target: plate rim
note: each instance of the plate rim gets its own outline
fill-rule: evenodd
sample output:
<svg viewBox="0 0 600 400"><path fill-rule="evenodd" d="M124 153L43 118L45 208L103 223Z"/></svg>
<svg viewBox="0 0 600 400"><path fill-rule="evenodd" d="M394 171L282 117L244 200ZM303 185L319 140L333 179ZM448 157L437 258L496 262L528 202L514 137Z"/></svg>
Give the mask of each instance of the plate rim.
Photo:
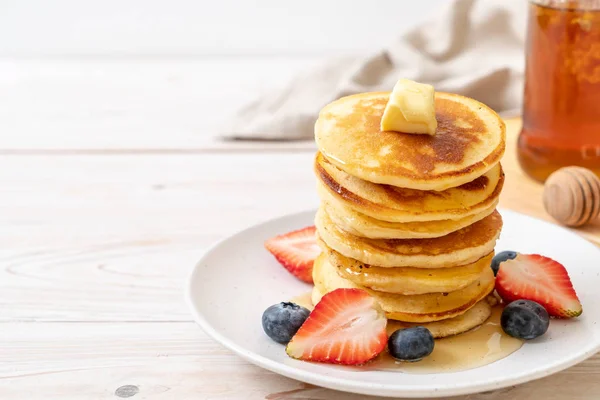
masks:
<svg viewBox="0 0 600 400"><path fill-rule="evenodd" d="M585 360L597 353L600 349L600 340L588 350L563 362L555 363L548 367L536 368L517 377L492 380L473 384L468 382L441 389L430 390L404 389L400 385L388 384L381 384L331 377L280 363L238 345L217 331L196 308L193 301L192 290L193 283L203 261L229 241L250 231L286 218L296 218L303 214L316 213L316 207L300 211L279 215L248 226L217 241L206 250L195 264L185 283L185 301L193 316L195 321L206 334L218 343L250 363L280 375L303 382L334 390L367 395L374 395L386 397L434 398L479 393L491 390L496 390L536 380L564 370ZM501 214L508 213L557 228L597 248L592 242L562 226L512 210L497 208Z"/></svg>

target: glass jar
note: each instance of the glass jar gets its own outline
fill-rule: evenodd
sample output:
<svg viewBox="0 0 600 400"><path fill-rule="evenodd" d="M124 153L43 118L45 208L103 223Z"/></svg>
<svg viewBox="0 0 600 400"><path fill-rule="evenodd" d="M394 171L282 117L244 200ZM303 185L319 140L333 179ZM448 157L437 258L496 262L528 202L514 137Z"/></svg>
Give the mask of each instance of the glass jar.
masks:
<svg viewBox="0 0 600 400"><path fill-rule="evenodd" d="M529 2L526 53L525 84L523 110L523 126L518 143L518 158L523 169L536 180L543 181L555 170L564 166L577 165L589 168L600 176L600 0L563 1L555 0L540 1L534 0Z"/></svg>

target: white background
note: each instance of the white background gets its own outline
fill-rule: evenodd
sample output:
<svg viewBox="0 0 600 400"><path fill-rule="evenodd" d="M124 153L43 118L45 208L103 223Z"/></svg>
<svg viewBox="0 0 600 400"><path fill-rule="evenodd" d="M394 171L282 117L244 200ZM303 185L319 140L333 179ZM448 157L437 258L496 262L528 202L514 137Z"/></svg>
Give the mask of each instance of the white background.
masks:
<svg viewBox="0 0 600 400"><path fill-rule="evenodd" d="M252 1L244 0L95 0L3 0L0 6L0 55L103 55L107 56L126 55L162 56L169 55L182 57L216 55L325 55L371 49L379 46L443 4L444 0L421 0L417 1L393 0L358 1L354 0L256 0Z"/></svg>
<svg viewBox="0 0 600 400"><path fill-rule="evenodd" d="M182 0L127 0L81 1L5 0L0 3L0 147L11 150L42 149L187 148L206 145L221 123L242 104L268 89L280 85L295 74L328 57L376 50L437 11L445 0L402 1L398 0L361 1L310 0L296 1L271 0L249 1L240 0L204 1Z"/></svg>

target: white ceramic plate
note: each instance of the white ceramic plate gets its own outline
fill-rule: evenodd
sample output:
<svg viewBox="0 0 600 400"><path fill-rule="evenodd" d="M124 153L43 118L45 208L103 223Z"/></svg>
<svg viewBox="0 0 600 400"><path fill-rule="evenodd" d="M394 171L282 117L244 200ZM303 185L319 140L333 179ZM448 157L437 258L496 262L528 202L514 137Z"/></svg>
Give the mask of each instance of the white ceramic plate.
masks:
<svg viewBox="0 0 600 400"><path fill-rule="evenodd" d="M460 372L424 375L402 373L391 371L363 371L344 367L298 361L287 357L283 346L272 341L262 332L261 319L263 311L269 306L307 292L312 287L297 280L281 267L263 247L263 242L268 238L313 224L314 210L272 220L240 232L215 245L197 264L190 278L187 295L190 306L196 320L207 334L245 359L257 365L285 376L324 387L356 393L398 397L435 397L465 394L496 389L525 382L554 373L577 363L595 354L600 346L600 299L600 252L595 246L567 230L539 220L509 211L502 211L504 226L501 238L496 246L497 251L510 249L525 253L541 253L562 262L567 268L584 308L583 315L575 320L552 320L549 331L542 337L524 345L521 349L506 358L483 367Z"/></svg>

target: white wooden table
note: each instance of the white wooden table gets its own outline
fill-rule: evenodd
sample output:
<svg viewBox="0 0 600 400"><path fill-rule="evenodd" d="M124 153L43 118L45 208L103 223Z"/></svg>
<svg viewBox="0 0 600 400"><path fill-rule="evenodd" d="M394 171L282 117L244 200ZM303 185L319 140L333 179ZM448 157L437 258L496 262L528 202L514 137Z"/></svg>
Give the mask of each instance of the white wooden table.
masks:
<svg viewBox="0 0 600 400"><path fill-rule="evenodd" d="M192 267L209 244L239 229L262 220L317 205L311 166L314 149L311 143L286 145L226 144L196 142L186 147L184 141L171 148L168 135L150 137L151 143L143 147L144 137L129 138L141 141L118 148L92 142L87 148L75 146L83 138L73 136L74 145L62 148L51 144L27 147L18 136L3 144L0 167L0 398L59 399L104 399L133 395L148 399L356 399L360 398L302 384L252 366L211 340L193 323L183 300L183 285ZM470 399L596 399L600 394L600 359L595 358L552 377L499 392L466 397ZM506 202L514 201L519 185L507 183ZM59 125L48 125L48 130L59 129ZM49 115L41 122L51 124ZM99 131L90 123L90 130Z"/></svg>
<svg viewBox="0 0 600 400"><path fill-rule="evenodd" d="M201 1L190 17L172 18L188 28L179 30L169 14L160 14L155 3L137 1L137 6L109 0L122 14L108 15L102 7L91 11L112 23L113 38L89 39L97 21L72 19L82 2L62 0L60 8L36 3L38 14L25 15L32 1L14 2L0 13L0 399L254 399L355 399L364 398L301 384L252 366L211 340L192 321L182 297L186 276L209 245L233 232L265 219L313 207L317 204L311 167L314 147L311 143L275 144L220 143L210 136L230 111L266 88L281 84L293 74L334 52L370 48L372 38L394 31L388 23L374 24L372 37L348 38L343 28L352 25L363 10L359 2L352 2L339 18L327 18L340 10L333 2L307 1L290 9L270 10L263 22L245 21L253 6L245 5L228 25L220 24L233 2L211 2L210 15ZM463 397L467 399L600 399L600 358L596 357L555 376L502 391ZM505 206L521 205L521 210L543 217L535 199L541 189L528 181L531 196L522 196L522 185L507 190L502 199ZM260 27L252 37L230 32L229 26L252 23ZM205 41L198 52L191 37L216 32L221 42ZM306 26L318 32L308 39L294 34L290 26ZM170 44L154 29L169 23L174 26ZM133 36L127 33L132 15L145 24ZM53 26L35 36L27 23L44 25L49 20ZM320 6L323 22L308 11ZM172 6L185 15L182 0ZM405 7L386 0L381 7ZM599 232L597 226L587 229L592 238ZM514 163L511 172L516 180L520 173ZM41 45L34 56L26 51ZM129 55L133 48L142 50L136 56ZM279 2L261 1L275 7ZM202 24L192 25L200 17Z"/></svg>

